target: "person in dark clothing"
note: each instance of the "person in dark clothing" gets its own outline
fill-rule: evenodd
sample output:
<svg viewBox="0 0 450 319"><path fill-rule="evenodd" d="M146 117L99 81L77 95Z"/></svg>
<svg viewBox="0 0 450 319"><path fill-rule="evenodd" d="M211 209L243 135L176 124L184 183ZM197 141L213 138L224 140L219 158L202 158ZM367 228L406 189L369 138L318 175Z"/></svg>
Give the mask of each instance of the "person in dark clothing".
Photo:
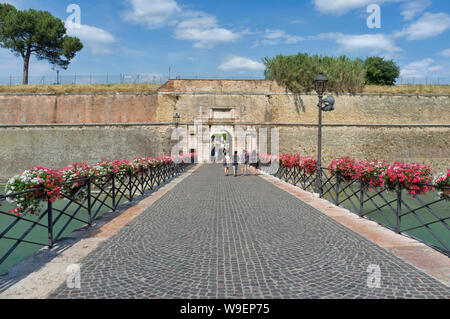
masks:
<svg viewBox="0 0 450 319"><path fill-rule="evenodd" d="M239 163L240 156L239 158L238 153L239 152L235 151L233 157L233 165L234 175L236 178L238 169Z"/></svg>
<svg viewBox="0 0 450 319"><path fill-rule="evenodd" d="M258 158L256 150L253 150L250 157L250 167L251 165L253 175L257 175L258 162Z"/></svg>
<svg viewBox="0 0 450 319"><path fill-rule="evenodd" d="M247 150L243 150L243 152L241 156L241 160L243 165L242 168L242 175L245 176L247 175L248 166L249 166L250 157L248 153L248 152L245 151Z"/></svg>

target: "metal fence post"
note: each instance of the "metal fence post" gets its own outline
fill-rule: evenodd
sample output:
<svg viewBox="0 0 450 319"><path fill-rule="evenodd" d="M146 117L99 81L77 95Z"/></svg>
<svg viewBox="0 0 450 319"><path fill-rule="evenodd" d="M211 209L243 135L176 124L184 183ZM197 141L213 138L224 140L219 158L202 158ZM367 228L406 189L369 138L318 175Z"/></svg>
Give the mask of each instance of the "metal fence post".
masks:
<svg viewBox="0 0 450 319"><path fill-rule="evenodd" d="M53 230L53 220L52 207L52 203L49 198L48 200L47 198L47 205L48 223L48 244L50 249L52 249L54 245Z"/></svg>
<svg viewBox="0 0 450 319"><path fill-rule="evenodd" d="M141 194L143 195L145 192L145 183L144 174L144 170L143 166L139 166L139 170L141 179Z"/></svg>
<svg viewBox="0 0 450 319"><path fill-rule="evenodd" d="M131 171L128 171L129 181L128 181L129 187L130 203L133 199L132 183L132 175Z"/></svg>
<svg viewBox="0 0 450 319"><path fill-rule="evenodd" d="M115 189L115 174L112 174L111 181L112 179L112 204L115 211L117 207L116 206L116 200L115 196L116 198Z"/></svg>
<svg viewBox="0 0 450 319"><path fill-rule="evenodd" d="M339 173L340 172L336 172L336 200L335 204L338 205L339 203L339 199L340 183L341 179Z"/></svg>
<svg viewBox="0 0 450 319"><path fill-rule="evenodd" d="M317 179L317 186L319 194L319 198L323 198L323 190L322 173L322 167L319 167Z"/></svg>
<svg viewBox="0 0 450 319"><path fill-rule="evenodd" d="M89 226L92 226L92 214L91 191L91 179L88 179L87 184L88 188L87 192L88 202L88 222Z"/></svg>
<svg viewBox="0 0 450 319"><path fill-rule="evenodd" d="M149 172L150 186L150 190L153 190L154 182L153 170L153 166L150 165L149 168Z"/></svg>
<svg viewBox="0 0 450 319"><path fill-rule="evenodd" d="M401 206L402 200L402 186L403 185L399 184L397 186L397 219L395 231L398 233L400 233L401 225L401 220L402 204Z"/></svg>
<svg viewBox="0 0 450 319"><path fill-rule="evenodd" d="M364 188L362 180L362 178L359 179L360 185L360 194L359 198L360 204L359 215L362 215L363 213L364 197Z"/></svg>

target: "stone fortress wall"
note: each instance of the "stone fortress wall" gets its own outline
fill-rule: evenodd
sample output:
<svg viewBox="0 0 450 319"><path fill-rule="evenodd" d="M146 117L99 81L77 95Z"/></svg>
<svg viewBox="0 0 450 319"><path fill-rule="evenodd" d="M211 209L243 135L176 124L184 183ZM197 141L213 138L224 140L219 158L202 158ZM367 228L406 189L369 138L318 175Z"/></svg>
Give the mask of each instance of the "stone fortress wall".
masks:
<svg viewBox="0 0 450 319"><path fill-rule="evenodd" d="M237 80L170 80L156 92L137 94L68 94L64 95L46 94L0 94L0 178L4 179L22 171L32 165L40 165L60 168L74 161L85 161L92 163L102 158L132 158L145 155L158 155L170 152L173 142L169 138L174 127L173 116L176 112L181 115L180 127L188 127L190 132L194 131L194 122L202 118L206 131L204 143L209 143L210 133L223 129L230 131L240 125L245 128L278 128L280 133L280 151L300 153L306 155L316 155L317 135L317 96L313 94L293 94L271 81ZM422 162L427 163L440 170L449 167L450 149L450 95L415 95L341 94L336 96L336 111L324 114L323 143L323 156L326 165L333 157L349 155L361 160L378 159Z"/></svg>

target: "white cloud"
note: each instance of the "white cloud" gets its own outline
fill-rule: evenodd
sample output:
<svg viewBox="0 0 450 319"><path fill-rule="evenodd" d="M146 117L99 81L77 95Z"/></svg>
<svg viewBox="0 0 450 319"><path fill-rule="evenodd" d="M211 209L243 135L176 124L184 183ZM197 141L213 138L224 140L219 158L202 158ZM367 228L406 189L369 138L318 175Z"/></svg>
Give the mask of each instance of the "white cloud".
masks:
<svg viewBox="0 0 450 319"><path fill-rule="evenodd" d="M261 40L261 43L271 45L276 45L280 43L293 44L297 43L304 40L304 38L299 36L295 36L286 34L284 31L280 30L275 30L267 29L266 28L264 36L263 34L263 40Z"/></svg>
<svg viewBox="0 0 450 319"><path fill-rule="evenodd" d="M428 7L431 5L431 0L418 0L416 1L408 2L402 6L402 10L401 13L406 21L410 21L420 14Z"/></svg>
<svg viewBox="0 0 450 319"><path fill-rule="evenodd" d="M443 69L443 66L439 65L434 65L434 60L430 58L426 58L426 59L415 61L407 65L401 69L401 75L402 77L413 78L411 77L420 78L424 78L434 72L435 72L439 71Z"/></svg>
<svg viewBox="0 0 450 319"><path fill-rule="evenodd" d="M400 51L400 48L396 47L394 42L385 35L383 34L365 34L361 35L344 35L335 41L340 45L342 50L351 52L354 51L364 51L372 53Z"/></svg>
<svg viewBox="0 0 450 319"><path fill-rule="evenodd" d="M193 41L196 48L210 48L219 43L233 42L237 39L241 37L243 33L237 33L220 26L215 16L199 11L183 10L179 4L174 0L128 0L127 3L131 5L131 9L123 13L124 19L130 22L144 25L151 29L167 26L174 26L174 35L175 39Z"/></svg>
<svg viewBox="0 0 450 319"><path fill-rule="evenodd" d="M296 19L289 22L292 24L307 24L308 22L307 20L303 19Z"/></svg>
<svg viewBox="0 0 450 319"><path fill-rule="evenodd" d="M442 65L438 65L436 66L430 67L429 66L428 71L432 72L436 72L442 70L443 68L443 66Z"/></svg>
<svg viewBox="0 0 450 319"><path fill-rule="evenodd" d="M131 10L124 12L123 17L130 22L144 25L151 29L152 29L167 25L173 25L177 20L177 16L182 10L175 0L128 0L128 2L131 6Z"/></svg>
<svg viewBox="0 0 450 319"><path fill-rule="evenodd" d="M370 4L381 4L385 2L392 2L403 1L401 0L313 0L316 8L319 12L324 13L337 15L341 15L346 13L352 10L361 8L366 7Z"/></svg>
<svg viewBox="0 0 450 319"><path fill-rule="evenodd" d="M440 56L446 57L450 57L450 48L445 50L444 50L440 52L439 53Z"/></svg>
<svg viewBox="0 0 450 319"><path fill-rule="evenodd" d="M237 56L230 56L225 62L218 66L218 69L224 71L261 71L265 69L265 67L262 63L252 60L248 58Z"/></svg>
<svg viewBox="0 0 450 319"><path fill-rule="evenodd" d="M66 24L67 33L68 35L80 38L80 39L84 45L91 49L94 54L107 54L112 52L111 46L116 40L114 35L102 29L92 26L79 24L68 21Z"/></svg>
<svg viewBox="0 0 450 319"><path fill-rule="evenodd" d="M219 43L233 42L241 37L243 35L219 26L216 17L202 12L191 12L193 11L184 13L184 19L175 27L174 34L175 38L181 40L186 40L195 42L193 47L200 48L210 48Z"/></svg>
<svg viewBox="0 0 450 319"><path fill-rule="evenodd" d="M420 40L429 38L437 36L443 33L450 28L450 16L446 13L430 13L426 12L421 18L407 26L401 31L395 34L396 37L401 37L405 36L409 40Z"/></svg>
<svg viewBox="0 0 450 319"><path fill-rule="evenodd" d="M394 42L390 37L383 34L372 34L352 35L348 35L337 32L331 33L323 33L309 38L307 39L314 40L325 40L330 39L334 40L339 46L339 51L350 53L359 52L357 53L363 52L371 54L379 54L386 53L390 54L396 52L401 51L401 48L397 47Z"/></svg>

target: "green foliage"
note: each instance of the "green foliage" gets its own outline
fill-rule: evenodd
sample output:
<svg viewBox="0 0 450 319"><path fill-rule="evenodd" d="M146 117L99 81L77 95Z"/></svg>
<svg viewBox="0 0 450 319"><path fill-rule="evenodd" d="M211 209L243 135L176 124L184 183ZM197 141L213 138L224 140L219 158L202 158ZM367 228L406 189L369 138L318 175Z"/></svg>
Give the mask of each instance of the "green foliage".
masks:
<svg viewBox="0 0 450 319"><path fill-rule="evenodd" d="M36 56L38 60L47 60L52 64L60 67L66 69L79 50L84 47L78 38L72 37L66 35L66 29L63 22L46 11L38 11L33 9L25 10L19 10L8 4L0 4L0 47L8 49L17 55L22 57L24 61L24 83L28 83L28 66L30 57L32 54Z"/></svg>
<svg viewBox="0 0 450 319"><path fill-rule="evenodd" d="M335 57L321 56L315 55L311 56L305 53L300 53L293 56L279 55L273 58L266 57L262 60L266 67L265 74L266 79L275 80L280 84L286 86L291 92L309 92L314 91L314 78L322 71L328 79L327 89L331 92L361 92L365 84L365 69L363 61L359 59L352 60L345 56Z"/></svg>
<svg viewBox="0 0 450 319"><path fill-rule="evenodd" d="M396 65L394 61L390 60L384 60L384 58L378 57L368 57L365 61L365 65L367 73L366 78L366 84L375 85L394 85L396 81L400 74L400 68Z"/></svg>

